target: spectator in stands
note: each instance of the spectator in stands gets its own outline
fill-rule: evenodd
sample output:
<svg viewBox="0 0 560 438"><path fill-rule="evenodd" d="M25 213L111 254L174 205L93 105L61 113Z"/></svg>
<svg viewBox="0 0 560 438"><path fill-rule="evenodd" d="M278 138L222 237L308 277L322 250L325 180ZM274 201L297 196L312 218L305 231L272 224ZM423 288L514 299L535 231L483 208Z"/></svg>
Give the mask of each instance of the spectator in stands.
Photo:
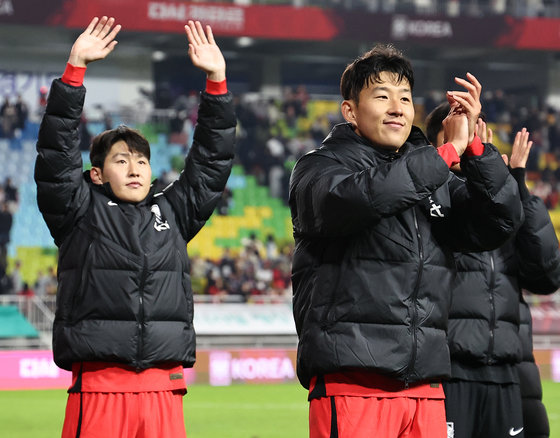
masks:
<svg viewBox="0 0 560 438"><path fill-rule="evenodd" d="M4 266L0 265L0 295L5 294L11 294L12 292L12 288L11 279L9 275L7 274L6 269Z"/></svg>
<svg viewBox="0 0 560 438"><path fill-rule="evenodd" d="M15 105L16 117L15 127L21 134L25 129L28 117L29 109L28 111L28 106L24 100L23 100L22 96L18 94Z"/></svg>
<svg viewBox="0 0 560 438"><path fill-rule="evenodd" d="M42 270L38 271L37 277L34 288L37 296L43 297L56 294L57 285L56 274L53 267L49 267L46 273Z"/></svg>
<svg viewBox="0 0 560 438"><path fill-rule="evenodd" d="M41 86L39 90L38 109L38 115L41 119L42 118L44 114L47 102L47 98L49 90L47 86L43 85L44 86Z"/></svg>
<svg viewBox="0 0 560 438"><path fill-rule="evenodd" d="M205 31L200 23L189 21L185 28L189 44L188 54L194 66L207 73L206 91L202 93L193 143L185 162L185 170L173 184L157 195L151 188L150 147L146 139L135 131L123 126L102 133L94 139L90 152L92 169L83 175L78 133L85 95L83 80L88 63L107 57L117 43L115 38L120 29L113 18L95 17L74 43L63 77L53 81L39 133L35 171L38 205L59 250L57 304L53 333L53 355L57 365L73 372L62 436L185 437L182 402L185 391L183 368L193 366L195 359L195 337L186 245L198 232L212 213L231 171L236 124L231 95L227 90L225 61L208 25Z"/></svg>
<svg viewBox="0 0 560 438"><path fill-rule="evenodd" d="M560 252L554 228L543 201L537 196L531 196L525 183L525 167L532 143L527 130L523 129L516 135L509 161L511 173L517 182L525 214L525 220L516 235L499 248L492 251L473 253L455 253L458 274L452 292L452 303L449 316L448 340L451 356L452 379L444 384L447 421L457 438L505 436L508 430L511 437L524 430L525 438L539 436L548 429L546 411L540 399L522 399L520 388L532 394L542 395L539 375L531 351L526 346L531 345L530 314L523 298L522 288L535 293L551 293L560 287ZM437 148L444 142L443 121L449 112L449 103L439 105L428 117L426 130L431 143ZM492 131L479 119L478 130L483 142L492 142ZM523 310L526 328L520 333L520 305ZM461 168L457 166L453 170L462 178ZM522 353L529 360L521 366Z"/></svg>
<svg viewBox="0 0 560 438"><path fill-rule="evenodd" d="M19 294L23 288L23 284L24 284L22 276L21 269L22 264L21 260L16 260L14 266L9 274L10 276L10 283L12 288L11 294Z"/></svg>
<svg viewBox="0 0 560 438"><path fill-rule="evenodd" d="M17 114L15 105L11 102L9 96L5 96L3 104L0 107L0 125L2 137L13 139L16 127Z"/></svg>
<svg viewBox="0 0 560 438"><path fill-rule="evenodd" d="M297 371L301 384L310 390L310 437L419 437L442 438L447 436L441 379L450 375L449 354L446 341L448 298L454 271L450 251L494 247L504 242L521 223L522 215L517 186L495 147L482 144L475 131L480 105L481 86L473 75L455 81L467 90L447 92L454 107L445 124L448 143L436 150L431 147L420 130L412 125L415 113L412 98L414 79L411 63L392 46L379 45L355 60L346 69L341 78L342 113L348 123L335 126L320 148L302 157L294 167L290 184L290 205L296 242L293 261L294 315L299 338ZM460 161L469 178L465 184L450 173L449 167Z"/></svg>
<svg viewBox="0 0 560 438"><path fill-rule="evenodd" d="M19 205L19 190L15 185L10 177L6 177L4 184L4 193L5 201L7 204L9 210L12 214L16 212Z"/></svg>
<svg viewBox="0 0 560 438"><path fill-rule="evenodd" d="M84 151L88 151L90 148L92 137L88 127L88 120L84 112L82 112L78 131L79 139L80 139L79 144L79 150Z"/></svg>
<svg viewBox="0 0 560 438"><path fill-rule="evenodd" d="M10 241L10 236L13 220L13 216L8 207L8 203L5 201L0 202L0 266L6 269L7 265L7 251L8 245Z"/></svg>
<svg viewBox="0 0 560 438"><path fill-rule="evenodd" d="M33 289L31 288L27 282L23 282L22 287L22 288L18 293L18 295L27 297L31 297L35 295L35 293Z"/></svg>

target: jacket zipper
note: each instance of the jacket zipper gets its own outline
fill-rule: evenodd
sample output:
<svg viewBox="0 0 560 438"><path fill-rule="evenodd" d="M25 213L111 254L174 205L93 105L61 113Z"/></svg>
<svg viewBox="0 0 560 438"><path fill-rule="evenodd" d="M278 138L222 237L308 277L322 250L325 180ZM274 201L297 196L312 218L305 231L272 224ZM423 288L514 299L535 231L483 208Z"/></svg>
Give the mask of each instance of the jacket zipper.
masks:
<svg viewBox="0 0 560 438"><path fill-rule="evenodd" d="M496 321L495 299L494 295L495 287L495 265L494 260L493 253L490 252L490 267L491 271L490 276L490 282L489 297L491 313L490 320L490 336L488 356L487 363L490 365L494 363L494 360L492 359L493 353L495 335Z"/></svg>
<svg viewBox="0 0 560 438"><path fill-rule="evenodd" d="M411 327L413 339L412 342L412 352L410 361L407 367L405 378L405 388L409 388L409 383L410 375L415 363L417 352L417 326L418 312L416 302L422 277L424 258L423 246L415 209L412 209L415 229L417 235L419 256L419 268L415 286L413 292L411 301L412 305L412 316Z"/></svg>
<svg viewBox="0 0 560 438"><path fill-rule="evenodd" d="M147 256L148 255L144 254L143 262L143 266L140 278L139 291L139 307L137 327L138 331L137 359L137 371L141 371L139 365L141 362L143 354L144 328L144 290L147 274Z"/></svg>

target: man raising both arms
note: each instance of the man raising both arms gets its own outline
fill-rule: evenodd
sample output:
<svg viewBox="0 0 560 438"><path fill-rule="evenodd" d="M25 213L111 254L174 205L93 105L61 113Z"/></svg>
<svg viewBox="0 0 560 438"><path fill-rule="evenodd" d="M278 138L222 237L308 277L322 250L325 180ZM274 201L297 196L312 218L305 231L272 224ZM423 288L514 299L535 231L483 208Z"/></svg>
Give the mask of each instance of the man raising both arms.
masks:
<svg viewBox="0 0 560 438"><path fill-rule="evenodd" d="M54 360L59 367L72 371L73 377L68 399L62 437L96 437L140 438L185 437L182 398L186 391L182 368L192 367L195 361L195 333L193 327L193 304L186 245L202 227L219 201L231 170L236 122L231 95L226 88L225 61L208 25L205 32L200 23L190 21L186 27L191 62L207 74L206 91L202 92L193 142L180 177L158 194L151 186L150 147L146 139L135 130L122 126L95 136L90 150L91 170L83 173L78 131L85 95L83 80L87 64L106 57L113 51L120 28L111 17L94 18L74 43L63 78L53 81L38 138L35 176L39 208L59 249L57 305L53 333Z"/></svg>

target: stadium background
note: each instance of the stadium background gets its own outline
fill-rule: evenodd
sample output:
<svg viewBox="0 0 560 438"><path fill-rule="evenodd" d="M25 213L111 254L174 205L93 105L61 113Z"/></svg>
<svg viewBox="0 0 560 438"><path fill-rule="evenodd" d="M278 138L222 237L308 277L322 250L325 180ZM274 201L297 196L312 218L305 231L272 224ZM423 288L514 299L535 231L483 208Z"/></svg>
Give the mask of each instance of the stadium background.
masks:
<svg viewBox="0 0 560 438"><path fill-rule="evenodd" d="M285 200L288 175L296 157L317 144L333 123L340 121L338 82L345 65L376 42L392 42L412 60L416 76L415 91L416 123L422 126L425 114L443 99L443 91L456 88L452 77L474 73L484 86L483 110L489 114L497 146L507 154L512 132L527 124L535 141L529 182L532 190L546 198L558 234L560 230L557 182L560 145L560 1L394 0L243 0L204 2L133 0L50 0L0 0L0 97L14 100L20 94L29 111L25 127L0 138L0 183L10 177L18 192L9 239L7 277L17 271L23 281L33 287L41 276L56 267L56 249L36 207L33 177L34 150L41 110L40 90L62 73L72 43L93 16L110 15L123 25L114 54L87 69L85 115L90 136L123 122L137 128L151 141L153 174L164 180L175 172L188 148L192 125L189 112L196 106L196 94L204 85L204 77L189 64L183 26L188 18L210 24L227 61L228 86L237 98L239 125L237 159L222 206L188 247L200 275L194 275L196 297L195 324L199 337L199 353L196 368L187 374L188 383L209 383L217 386L248 382L294 382L295 337L290 307L289 260L292 242L289 212ZM64 388L69 377L54 366L49 349L54 295L0 294L0 389ZM548 297L530 297L534 322L535 355L544 378L560 382L560 299L555 295ZM234 289L230 272L243 263L251 268L250 286ZM84 165L88 166L87 151L83 151Z"/></svg>

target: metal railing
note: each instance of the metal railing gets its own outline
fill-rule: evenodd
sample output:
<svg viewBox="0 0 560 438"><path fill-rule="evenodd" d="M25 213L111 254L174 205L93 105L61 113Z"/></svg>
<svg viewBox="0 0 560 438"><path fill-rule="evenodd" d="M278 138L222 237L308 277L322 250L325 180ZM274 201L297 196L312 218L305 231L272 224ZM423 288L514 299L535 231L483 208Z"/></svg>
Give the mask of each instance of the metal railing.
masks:
<svg viewBox="0 0 560 438"><path fill-rule="evenodd" d="M20 337L0 339L0 349L18 349L51 348L52 328L54 320L54 311L56 303L56 296L41 297L37 296L28 297L15 295L0 295L0 306L16 306L21 313L39 331L39 337L35 338ZM199 347L206 348L227 345L234 343L246 346L296 345L297 341L295 336L288 337L284 336L240 336L228 340L226 336L205 336L199 338ZM249 305L290 303L290 297L269 296L265 295L252 297L248 300L239 296L231 295L220 296L200 295L194 295L195 306L199 303L240 303L245 302ZM551 295L526 295L525 299L534 310L545 309L549 313L560 316L560 294L556 293ZM560 348L560 334L534 334L534 348L539 349Z"/></svg>

